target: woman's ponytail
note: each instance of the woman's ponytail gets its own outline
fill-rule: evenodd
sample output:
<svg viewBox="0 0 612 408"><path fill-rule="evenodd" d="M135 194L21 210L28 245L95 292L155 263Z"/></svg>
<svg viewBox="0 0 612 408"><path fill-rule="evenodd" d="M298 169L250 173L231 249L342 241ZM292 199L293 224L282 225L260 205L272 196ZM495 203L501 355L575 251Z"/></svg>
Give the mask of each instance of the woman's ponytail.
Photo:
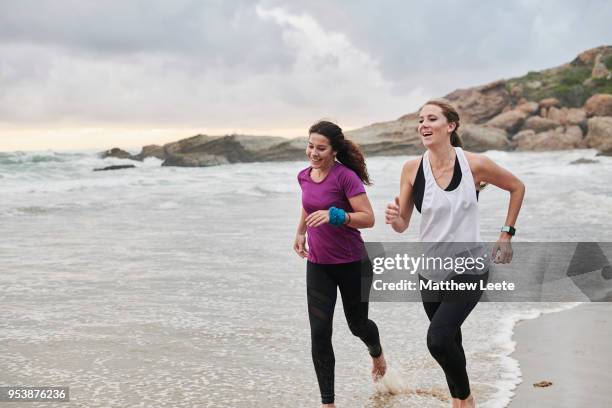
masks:
<svg viewBox="0 0 612 408"><path fill-rule="evenodd" d="M337 152L337 160L355 172L365 185L371 185L371 183L367 169L364 156L358 145L352 141L344 138L341 144L341 148Z"/></svg>
<svg viewBox="0 0 612 408"><path fill-rule="evenodd" d="M450 140L450 142L452 146L456 147L460 147L463 148L464 146L463 142L456 129L451 133ZM458 128L458 123L457 126Z"/></svg>

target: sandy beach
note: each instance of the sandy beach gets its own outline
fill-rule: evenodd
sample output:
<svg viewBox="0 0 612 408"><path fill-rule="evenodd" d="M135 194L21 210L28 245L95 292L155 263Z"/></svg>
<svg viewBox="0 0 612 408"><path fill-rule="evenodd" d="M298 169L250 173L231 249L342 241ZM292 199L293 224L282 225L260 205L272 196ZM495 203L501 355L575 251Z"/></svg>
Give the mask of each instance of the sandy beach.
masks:
<svg viewBox="0 0 612 408"><path fill-rule="evenodd" d="M612 380L612 349L610 341L612 337L612 303L586 303L569 310L543 315L536 319L519 322L515 330L514 340L518 343L512 356L519 361L523 380L516 390L516 394L509 406L510 408L551 407L612 407L612 391L610 387ZM532 385L541 381L550 381L552 385L541 388Z"/></svg>

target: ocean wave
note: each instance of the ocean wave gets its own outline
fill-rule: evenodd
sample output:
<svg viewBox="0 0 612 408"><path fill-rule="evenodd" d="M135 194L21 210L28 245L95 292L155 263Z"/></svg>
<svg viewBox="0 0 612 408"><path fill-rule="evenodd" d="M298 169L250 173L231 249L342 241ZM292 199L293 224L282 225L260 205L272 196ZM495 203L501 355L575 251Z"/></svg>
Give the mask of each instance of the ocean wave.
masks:
<svg viewBox="0 0 612 408"><path fill-rule="evenodd" d="M18 151L9 153L4 152L0 152L0 165L18 165L26 163L46 163L50 162L57 163L61 163L73 160L77 157L81 156L84 154L74 153L60 153L53 151L31 152L24 152Z"/></svg>
<svg viewBox="0 0 612 408"><path fill-rule="evenodd" d="M281 184L272 185L271 184L265 185L257 185L250 189L250 191L263 196L268 196L278 194L290 194L297 193L298 189L297 185Z"/></svg>

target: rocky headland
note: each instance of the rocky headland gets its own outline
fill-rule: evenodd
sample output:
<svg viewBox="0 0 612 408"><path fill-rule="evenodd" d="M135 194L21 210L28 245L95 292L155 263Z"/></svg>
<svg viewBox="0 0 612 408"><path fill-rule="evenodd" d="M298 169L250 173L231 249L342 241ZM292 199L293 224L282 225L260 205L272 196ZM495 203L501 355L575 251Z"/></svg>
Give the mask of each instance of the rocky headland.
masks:
<svg viewBox="0 0 612 408"><path fill-rule="evenodd" d="M593 148L603 155L612 155L612 46L601 46L581 53L572 61L563 65L541 71L532 71L521 77L498 81L477 87L457 90L443 97L456 105L461 117L460 133L467 149L474 151L499 150L542 151ZM161 146L155 145L144 146L139 154L133 155L117 147L101 153L102 157L114 157L138 160L153 157L163 160L163 166L198 167L243 162L303 160L306 141L305 137L291 139L267 136L253 136L232 134L223 136L197 135ZM417 132L417 113L413 112L391 121L372 124L365 127L346 132L346 136L358 142L367 156L419 154L424 150Z"/></svg>

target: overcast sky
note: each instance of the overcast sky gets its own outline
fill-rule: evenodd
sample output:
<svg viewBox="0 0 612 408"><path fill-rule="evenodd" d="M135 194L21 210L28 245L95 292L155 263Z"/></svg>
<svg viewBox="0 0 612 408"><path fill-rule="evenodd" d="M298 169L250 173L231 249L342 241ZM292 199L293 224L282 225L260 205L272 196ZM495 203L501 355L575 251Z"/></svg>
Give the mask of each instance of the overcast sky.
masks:
<svg viewBox="0 0 612 408"><path fill-rule="evenodd" d="M302 135L312 122L323 117L331 118L347 129L396 118L415 109L429 97L441 96L451 91L562 64L573 59L581 50L612 43L612 2L606 0L582 1L522 1L496 2L474 1L283 1L279 0L143 1L59 1L21 0L0 2L0 150L132 146L174 140L199 132L214 134L236 132L293 136Z"/></svg>

